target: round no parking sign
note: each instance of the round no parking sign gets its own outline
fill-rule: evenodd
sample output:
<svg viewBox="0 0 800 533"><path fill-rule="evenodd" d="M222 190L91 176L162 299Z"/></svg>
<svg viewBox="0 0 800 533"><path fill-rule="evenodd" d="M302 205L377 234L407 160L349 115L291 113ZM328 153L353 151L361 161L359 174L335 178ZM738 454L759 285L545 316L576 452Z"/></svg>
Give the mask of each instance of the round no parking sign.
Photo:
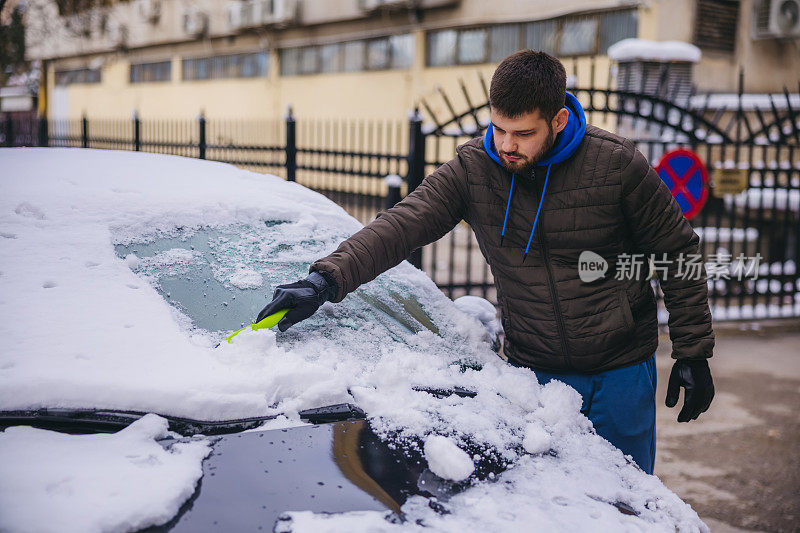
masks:
<svg viewBox="0 0 800 533"><path fill-rule="evenodd" d="M655 169L664 183L669 187L670 191L680 206L685 217L690 220L701 210L708 197L708 175L706 167L695 153L684 149L677 149L664 155Z"/></svg>

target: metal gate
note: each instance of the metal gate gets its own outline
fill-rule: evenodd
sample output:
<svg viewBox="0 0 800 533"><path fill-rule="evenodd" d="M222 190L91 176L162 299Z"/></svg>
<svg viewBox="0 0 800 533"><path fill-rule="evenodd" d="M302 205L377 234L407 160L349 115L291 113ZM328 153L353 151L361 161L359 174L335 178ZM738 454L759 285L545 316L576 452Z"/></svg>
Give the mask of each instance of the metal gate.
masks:
<svg viewBox="0 0 800 533"><path fill-rule="evenodd" d="M708 276L709 302L715 320L800 317L800 278L797 271L800 238L800 94L742 94L743 76L736 95L697 95L694 90L681 91L679 85L659 84L652 91L611 89L611 74L605 87L596 87L593 62L589 84L568 88L583 105L588 122L632 139L654 167L664 154L679 147L693 151L704 161L712 181L708 201L690 222L701 240L701 249ZM454 156L456 146L484 132L490 123L487 82L480 75L471 92L463 80L453 95L439 88L437 95L420 103L425 115L425 158L427 174ZM452 232L423 250L422 267L451 298L470 293L496 301L492 277L469 227L463 222ZM730 179L741 179L741 190L730 190ZM658 319L664 324L668 318L662 304ZM654 291L663 299L657 280L653 277Z"/></svg>

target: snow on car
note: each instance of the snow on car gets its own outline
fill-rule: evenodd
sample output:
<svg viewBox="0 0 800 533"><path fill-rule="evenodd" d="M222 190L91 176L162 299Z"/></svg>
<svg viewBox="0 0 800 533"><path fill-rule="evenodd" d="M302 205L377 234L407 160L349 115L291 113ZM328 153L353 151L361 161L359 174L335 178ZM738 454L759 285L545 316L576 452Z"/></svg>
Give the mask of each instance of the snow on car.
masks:
<svg viewBox="0 0 800 533"><path fill-rule="evenodd" d="M204 492L214 491L209 465L230 442L197 436L186 439L166 428L179 428L182 420L204 421L203 429L223 420L259 420L261 435L308 423L307 409L345 403L365 411L368 424L357 428L361 450L382 449L387 456L415 457L413 488L396 504L331 514L309 500L289 503L277 523L262 524L283 531L418 529L423 526L439 530L499 530L523 526L546 530L708 531L691 508L600 437L580 411L580 395L557 381L540 387L530 370L508 366L491 348L492 339L480 321L460 311L426 275L405 262L360 288L338 304L325 303L316 315L285 332L246 330L228 344L225 335L252 321L278 284L302 278L312 261L328 253L361 225L325 197L292 183L223 164L162 155L74 149L0 149L0 343L0 412L15 413L19 423L0 432L0 530L63 530L73 515L80 515L79 530L134 530L154 525L180 529L187 507L201 507ZM18 424L58 410L91 410L137 420L124 430L111 435L63 435ZM334 449L347 443L346 429L331 429ZM195 521L216 515L204 502L207 514L193 513ZM69 456L67 465L51 458Z"/></svg>

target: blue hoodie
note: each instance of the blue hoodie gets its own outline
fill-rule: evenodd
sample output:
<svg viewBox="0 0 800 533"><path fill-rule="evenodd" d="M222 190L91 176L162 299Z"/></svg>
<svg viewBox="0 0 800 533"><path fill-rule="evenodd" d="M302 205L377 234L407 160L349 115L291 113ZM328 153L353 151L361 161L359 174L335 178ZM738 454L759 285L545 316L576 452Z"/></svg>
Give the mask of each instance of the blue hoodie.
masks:
<svg viewBox="0 0 800 533"><path fill-rule="evenodd" d="M541 209L552 165L560 163L569 158L576 150L585 135L587 123L583 109L577 99L571 93L566 93L565 107L568 111L569 115L567 124L564 130L557 135L555 144L536 165L541 167L546 166L547 170L540 200L524 255L523 262L527 256ZM483 140L483 145L486 152L493 161L502 166L502 163L495 149L493 141L493 129L490 124ZM513 173L501 235L501 247L503 241L507 223L515 181L515 173Z"/></svg>

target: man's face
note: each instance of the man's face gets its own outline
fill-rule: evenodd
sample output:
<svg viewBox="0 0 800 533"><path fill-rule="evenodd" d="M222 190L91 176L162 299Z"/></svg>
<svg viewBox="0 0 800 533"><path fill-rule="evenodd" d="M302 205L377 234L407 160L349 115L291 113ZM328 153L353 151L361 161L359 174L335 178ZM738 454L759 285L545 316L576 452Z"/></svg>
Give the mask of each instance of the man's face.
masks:
<svg viewBox="0 0 800 533"><path fill-rule="evenodd" d="M511 119L492 109L491 116L495 149L504 167L511 172L524 173L534 166L554 145L556 136L566 125L568 113L564 108L550 121L545 120L538 110Z"/></svg>

